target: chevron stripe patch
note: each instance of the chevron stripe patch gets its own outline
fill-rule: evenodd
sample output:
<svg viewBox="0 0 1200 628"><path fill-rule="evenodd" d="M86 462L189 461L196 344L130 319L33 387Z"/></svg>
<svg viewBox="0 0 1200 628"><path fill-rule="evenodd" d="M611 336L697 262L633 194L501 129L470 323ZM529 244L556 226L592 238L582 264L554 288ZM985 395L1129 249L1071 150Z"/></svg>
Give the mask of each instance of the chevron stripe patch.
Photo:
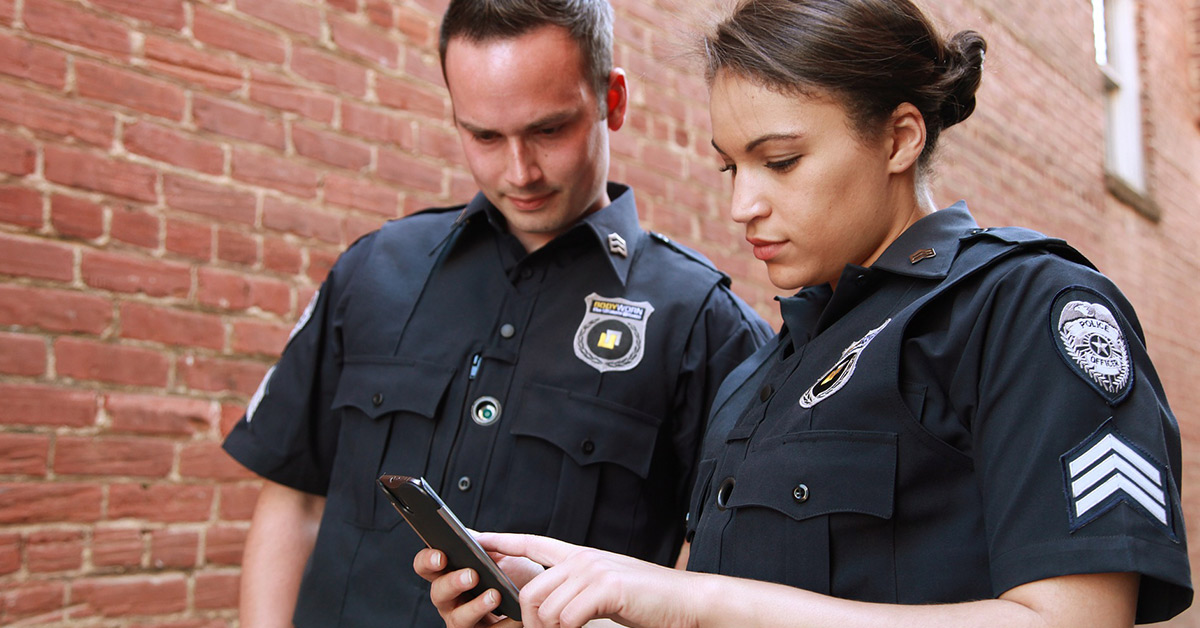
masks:
<svg viewBox="0 0 1200 628"><path fill-rule="evenodd" d="M1113 427L1111 419L1085 441L1062 457L1068 497L1071 501L1070 508L1071 532L1076 531L1123 502L1169 530L1171 526L1171 505L1166 484L1167 478L1165 466L1141 450Z"/></svg>

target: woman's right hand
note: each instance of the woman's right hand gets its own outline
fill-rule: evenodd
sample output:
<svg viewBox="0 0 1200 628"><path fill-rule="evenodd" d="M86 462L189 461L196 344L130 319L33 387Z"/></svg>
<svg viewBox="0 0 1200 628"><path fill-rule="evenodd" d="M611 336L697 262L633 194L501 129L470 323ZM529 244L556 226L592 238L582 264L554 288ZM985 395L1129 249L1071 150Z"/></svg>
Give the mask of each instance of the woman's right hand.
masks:
<svg viewBox="0 0 1200 628"><path fill-rule="evenodd" d="M414 560L414 569L418 575L431 583L430 595L431 599L448 628L509 628L521 626L520 622L508 618L501 619L492 613L500 604L500 594L494 589L490 589L473 599L466 594L478 583L478 575L473 569L463 569L445 573L446 561L444 552L427 548L419 551ZM492 554L492 557L519 588L543 571L542 567L526 559Z"/></svg>

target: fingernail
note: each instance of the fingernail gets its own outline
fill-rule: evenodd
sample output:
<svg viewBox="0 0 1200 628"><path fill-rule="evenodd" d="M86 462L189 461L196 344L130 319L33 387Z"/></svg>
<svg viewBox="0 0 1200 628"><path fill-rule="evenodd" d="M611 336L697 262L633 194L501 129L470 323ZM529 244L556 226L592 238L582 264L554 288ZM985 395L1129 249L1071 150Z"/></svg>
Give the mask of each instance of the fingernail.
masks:
<svg viewBox="0 0 1200 628"><path fill-rule="evenodd" d="M440 569L442 568L442 554L439 552L434 552L432 556L431 561L434 567Z"/></svg>
<svg viewBox="0 0 1200 628"><path fill-rule="evenodd" d="M499 594L494 590L490 590L486 593L485 602L490 606L495 606L499 604Z"/></svg>
<svg viewBox="0 0 1200 628"><path fill-rule="evenodd" d="M466 585L470 585L472 582L472 573L468 571L463 573L460 577L462 584Z"/></svg>

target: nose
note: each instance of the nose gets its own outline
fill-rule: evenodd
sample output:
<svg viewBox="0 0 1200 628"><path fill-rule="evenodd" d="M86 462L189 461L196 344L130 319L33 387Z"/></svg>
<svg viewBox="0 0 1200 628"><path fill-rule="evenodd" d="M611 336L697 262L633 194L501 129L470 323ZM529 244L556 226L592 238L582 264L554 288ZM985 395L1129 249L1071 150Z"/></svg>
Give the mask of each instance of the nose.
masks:
<svg viewBox="0 0 1200 628"><path fill-rule="evenodd" d="M742 177L734 180L731 202L731 217L735 222L747 224L757 218L764 217L770 213L770 206L760 188L748 177Z"/></svg>
<svg viewBox="0 0 1200 628"><path fill-rule="evenodd" d="M534 150L530 149L523 141L514 138L510 143L508 161L505 175L508 183L515 188L526 188L538 182L543 176Z"/></svg>

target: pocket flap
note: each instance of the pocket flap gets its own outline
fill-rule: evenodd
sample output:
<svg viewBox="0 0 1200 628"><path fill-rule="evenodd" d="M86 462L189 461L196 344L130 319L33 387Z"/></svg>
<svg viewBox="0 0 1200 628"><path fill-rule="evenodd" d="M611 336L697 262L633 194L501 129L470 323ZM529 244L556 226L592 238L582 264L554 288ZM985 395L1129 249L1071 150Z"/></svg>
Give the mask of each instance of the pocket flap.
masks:
<svg viewBox="0 0 1200 628"><path fill-rule="evenodd" d="M373 419L377 419L389 413L400 411L412 412L432 419L455 372L455 368L427 362L383 356L346 358L332 404L333 408L355 407Z"/></svg>
<svg viewBox="0 0 1200 628"><path fill-rule="evenodd" d="M524 389L518 412L512 421L511 432L515 435L537 438L549 442L562 450L581 466L598 463L613 463L624 467L646 479L653 455L658 428L657 422L652 416L627 407L597 398L543 385L531 384Z"/></svg>
<svg viewBox="0 0 1200 628"><path fill-rule="evenodd" d="M813 431L788 435L749 456L734 478L735 484L727 501L728 508L756 506L770 508L797 520L838 512L866 514L886 519L892 517L897 463L897 437L896 433L851 431Z"/></svg>

